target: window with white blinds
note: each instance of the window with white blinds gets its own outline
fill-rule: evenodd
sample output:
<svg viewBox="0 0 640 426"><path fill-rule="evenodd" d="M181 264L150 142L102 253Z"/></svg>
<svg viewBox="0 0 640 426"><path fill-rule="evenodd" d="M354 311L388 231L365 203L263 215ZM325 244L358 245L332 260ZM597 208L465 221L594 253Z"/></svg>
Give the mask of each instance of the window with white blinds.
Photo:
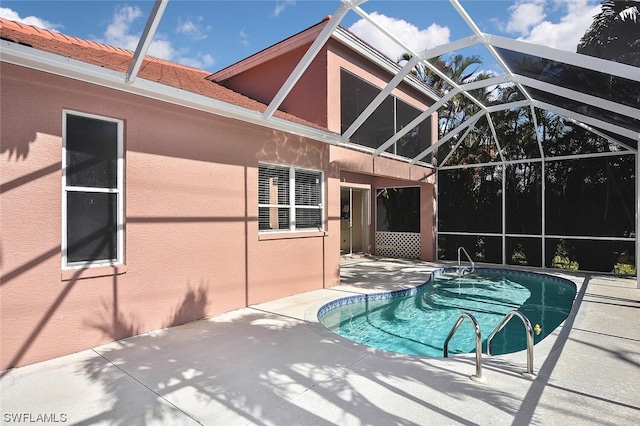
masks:
<svg viewBox="0 0 640 426"><path fill-rule="evenodd" d="M268 231L323 230L323 172L292 167L267 164L259 164L259 220L259 231Z"/></svg>

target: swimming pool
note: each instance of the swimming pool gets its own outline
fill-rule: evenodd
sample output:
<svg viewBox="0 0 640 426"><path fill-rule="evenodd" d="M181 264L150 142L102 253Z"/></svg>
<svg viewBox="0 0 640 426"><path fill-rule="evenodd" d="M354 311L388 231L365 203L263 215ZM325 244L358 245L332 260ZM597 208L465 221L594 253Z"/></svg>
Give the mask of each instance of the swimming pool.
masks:
<svg viewBox="0 0 640 426"><path fill-rule="evenodd" d="M508 312L518 310L527 317L536 331L533 342L538 343L566 319L571 309L576 293L576 285L571 281L544 274L504 269L486 268L477 268L470 274L458 275L456 268L443 268L433 272L428 281L419 286L409 289L365 295L348 296L323 305L318 312L318 320L328 329L350 340L384 350L428 357L443 357L443 343L462 312L469 312L479 323L483 340L483 352L486 352L486 340ZM493 338L491 354L506 354L526 349L526 333L522 321L514 318ZM471 323L463 323L449 343L449 354L468 353L475 351L475 335Z"/></svg>

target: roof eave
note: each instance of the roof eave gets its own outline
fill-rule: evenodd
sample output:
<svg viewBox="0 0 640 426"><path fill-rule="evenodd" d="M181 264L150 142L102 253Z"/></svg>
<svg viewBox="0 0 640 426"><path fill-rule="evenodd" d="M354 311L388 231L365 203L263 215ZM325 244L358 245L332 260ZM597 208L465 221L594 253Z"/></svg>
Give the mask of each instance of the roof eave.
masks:
<svg viewBox="0 0 640 426"><path fill-rule="evenodd" d="M125 84L125 73L112 70L18 44L3 39L0 43L1 50L0 61L11 64L49 73L148 98L241 121L319 141L332 144L337 144L341 141L339 135L276 117L265 118L261 112L250 109L177 88L139 78L130 84Z"/></svg>

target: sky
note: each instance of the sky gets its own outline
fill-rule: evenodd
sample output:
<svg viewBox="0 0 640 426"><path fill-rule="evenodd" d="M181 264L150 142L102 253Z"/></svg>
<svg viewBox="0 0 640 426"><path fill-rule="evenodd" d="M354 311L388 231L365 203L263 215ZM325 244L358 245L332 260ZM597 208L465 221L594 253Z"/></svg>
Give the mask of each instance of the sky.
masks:
<svg viewBox="0 0 640 426"><path fill-rule="evenodd" d="M148 54L187 65L215 72L293 35L321 21L325 16L334 14L341 4L340 0L170 0L158 28ZM25 23L85 39L100 42L134 51L153 5L153 1L87 0L44 1L26 0L15 1L3 0L0 4L0 17ZM574 52L580 39L600 9L600 0L460 0L461 4L483 33L499 35ZM448 0L370 0L359 6L417 52L472 35L471 30ZM350 11L340 24L395 60L404 50L371 26L354 11ZM466 55L479 54L484 58L483 71L496 71L497 66L485 49L480 46L456 52Z"/></svg>

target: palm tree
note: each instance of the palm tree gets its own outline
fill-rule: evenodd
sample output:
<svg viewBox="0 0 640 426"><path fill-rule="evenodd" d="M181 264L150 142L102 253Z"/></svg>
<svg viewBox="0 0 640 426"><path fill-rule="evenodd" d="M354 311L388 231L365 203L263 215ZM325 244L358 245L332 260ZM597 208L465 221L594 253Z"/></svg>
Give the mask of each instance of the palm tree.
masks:
<svg viewBox="0 0 640 426"><path fill-rule="evenodd" d="M467 56L458 53L445 60L440 56L431 58L427 61L455 84L459 85L473 81L490 77L487 73L477 73L478 69L483 62L481 57L477 55ZM476 112L477 107L462 94L457 94L446 103L439 111L439 120L438 133L440 139ZM447 81L422 62L419 62L412 72L415 76L440 93L445 94L453 88ZM411 53L404 53L398 59L398 64L412 59ZM451 140L451 144L455 144L455 138ZM439 151L446 154L447 149Z"/></svg>
<svg viewBox="0 0 640 426"><path fill-rule="evenodd" d="M577 48L577 53L588 55L615 61L635 66L640 66L640 2L625 0L604 0L601 4L601 12L594 17L594 21L582 38Z"/></svg>
<svg viewBox="0 0 640 426"><path fill-rule="evenodd" d="M430 68L426 66L423 62L419 62L412 71L412 74L436 90L441 92L441 83L442 79ZM432 65L446 75L448 74L446 67L447 65L440 55L426 60ZM398 63L402 63L410 60L413 56L409 53L405 52L398 59Z"/></svg>
<svg viewBox="0 0 640 426"><path fill-rule="evenodd" d="M440 56L438 56L428 59L429 63L439 70L456 84L462 84L473 80L478 68L483 62L481 57L477 55L465 56L461 54L457 54L445 60ZM451 89L451 86L443 79L423 63L419 62L414 69L413 72L418 78L438 91L445 93ZM409 53L404 53L398 58L398 63L410 60L413 56ZM473 70L470 69L473 65L477 66Z"/></svg>

